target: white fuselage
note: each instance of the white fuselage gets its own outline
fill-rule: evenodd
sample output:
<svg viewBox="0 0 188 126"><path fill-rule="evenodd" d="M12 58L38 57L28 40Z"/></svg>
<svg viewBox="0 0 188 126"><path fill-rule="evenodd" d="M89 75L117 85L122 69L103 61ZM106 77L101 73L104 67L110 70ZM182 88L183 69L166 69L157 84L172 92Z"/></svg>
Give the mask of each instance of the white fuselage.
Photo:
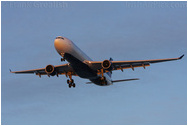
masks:
<svg viewBox="0 0 188 126"><path fill-rule="evenodd" d="M102 85L100 83L100 78L103 77L99 74L98 76L97 72L93 73L95 71L90 71L92 70L92 68L88 63L88 61L92 61L91 58L90 58L81 50L70 40L67 38L59 36L59 37L56 38L54 42L54 45L58 53L64 58L68 61L73 68L77 74L79 76L83 78L89 79L94 83L98 85ZM108 77L108 74L104 73L104 77L106 78L107 84L105 85L109 85L112 84L112 81L109 75ZM80 69L80 63L84 66L88 67L90 70Z"/></svg>

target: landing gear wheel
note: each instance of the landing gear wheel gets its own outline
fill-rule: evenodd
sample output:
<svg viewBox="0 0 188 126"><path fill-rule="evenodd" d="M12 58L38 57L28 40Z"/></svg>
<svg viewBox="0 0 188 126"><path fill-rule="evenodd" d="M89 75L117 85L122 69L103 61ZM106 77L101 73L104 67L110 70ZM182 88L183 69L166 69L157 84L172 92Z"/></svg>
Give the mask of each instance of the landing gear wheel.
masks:
<svg viewBox="0 0 188 126"><path fill-rule="evenodd" d="M102 79L103 81L107 79L105 77L101 77L101 81Z"/></svg>
<svg viewBox="0 0 188 126"><path fill-rule="evenodd" d="M71 81L67 80L67 84L69 84L69 82Z"/></svg>
<svg viewBox="0 0 188 126"><path fill-rule="evenodd" d="M76 86L74 82L72 85L75 89Z"/></svg>
<svg viewBox="0 0 188 126"><path fill-rule="evenodd" d="M75 80L71 79L71 83L74 83L74 81Z"/></svg>
<svg viewBox="0 0 188 126"><path fill-rule="evenodd" d="M102 81L102 85L105 85L106 83L106 81Z"/></svg>
<svg viewBox="0 0 188 126"><path fill-rule="evenodd" d="M68 78L67 83L69 87L69 88L74 87L76 86L73 79L72 80L72 75L69 71L68 75L69 79Z"/></svg>
<svg viewBox="0 0 188 126"><path fill-rule="evenodd" d="M71 88L71 86L73 85L69 84L69 88Z"/></svg>

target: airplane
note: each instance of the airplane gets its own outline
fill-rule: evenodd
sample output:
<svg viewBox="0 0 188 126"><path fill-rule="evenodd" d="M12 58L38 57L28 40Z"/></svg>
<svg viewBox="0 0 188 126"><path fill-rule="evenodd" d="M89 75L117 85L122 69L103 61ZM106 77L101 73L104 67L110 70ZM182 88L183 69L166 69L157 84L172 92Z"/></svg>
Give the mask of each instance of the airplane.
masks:
<svg viewBox="0 0 188 126"><path fill-rule="evenodd" d="M94 61L91 59L68 38L60 36L59 36L55 38L54 45L56 50L62 58L61 57L61 61L67 61L70 63L55 66L50 64L48 65L44 68L28 70L20 71L12 71L10 70L11 73L22 74L35 74L41 77L41 75L47 75L48 77L53 76L65 75L69 78L67 82L69 88L74 87L76 86L73 79L72 80L72 76L78 76L81 78L88 79L91 81L86 84L90 84L93 83L97 85L102 86L112 85L113 83L126 81L139 80L138 78L129 79L117 80L112 80L111 75L112 75L112 71L116 70L120 70L123 72L124 69L129 69L129 68L133 70L133 72L136 67L143 67L144 69L152 63L157 63L182 59L184 55L181 56L177 58L160 59L148 60L123 61L113 61L112 57L108 60L100 61Z"/></svg>

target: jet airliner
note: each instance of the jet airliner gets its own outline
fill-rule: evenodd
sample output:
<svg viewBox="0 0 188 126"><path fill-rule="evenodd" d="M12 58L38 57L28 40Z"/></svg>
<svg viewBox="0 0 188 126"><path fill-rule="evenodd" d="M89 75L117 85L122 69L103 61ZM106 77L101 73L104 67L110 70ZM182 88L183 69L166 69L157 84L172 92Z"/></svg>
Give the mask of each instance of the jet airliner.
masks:
<svg viewBox="0 0 188 126"><path fill-rule="evenodd" d="M129 68L133 70L137 67L143 67L145 70L145 67L150 66L151 63L156 63L168 61L177 60L182 59L183 55L177 58L160 59L148 60L125 61L113 61L112 57L108 60L100 61L94 61L91 59L68 38L60 36L57 36L54 42L54 45L56 50L62 58L61 57L61 61L67 61L70 63L55 66L50 64L51 65L48 65L44 68L28 70L20 71L12 71L10 70L11 73L22 74L30 74L32 73L37 75L40 77L43 75L52 76L67 75L65 76L69 78L67 81L69 88L74 87L76 86L73 79L72 80L72 76L78 76L82 78L88 79L91 81L87 83L93 83L100 86L104 86L111 85L116 82L129 81L134 80L138 80L137 78L131 79L116 80L112 80L111 77L112 71L116 70L120 70L123 72L124 69L129 69Z"/></svg>

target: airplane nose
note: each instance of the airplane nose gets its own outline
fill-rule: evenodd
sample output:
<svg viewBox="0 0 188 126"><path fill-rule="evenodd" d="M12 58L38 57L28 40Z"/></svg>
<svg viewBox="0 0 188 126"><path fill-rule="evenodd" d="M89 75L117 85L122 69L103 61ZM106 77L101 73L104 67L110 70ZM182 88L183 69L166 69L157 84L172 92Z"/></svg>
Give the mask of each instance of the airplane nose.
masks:
<svg viewBox="0 0 188 126"><path fill-rule="evenodd" d="M60 55L62 55L62 53L68 53L72 51L73 45L70 40L69 40L65 38L61 39L57 38L54 40L54 44L55 48Z"/></svg>
<svg viewBox="0 0 188 126"><path fill-rule="evenodd" d="M60 45L59 44L59 40L57 39L55 39L54 44L56 46Z"/></svg>
<svg viewBox="0 0 188 126"><path fill-rule="evenodd" d="M55 39L54 44L55 48L58 50L60 50L62 48L63 40L59 39Z"/></svg>

